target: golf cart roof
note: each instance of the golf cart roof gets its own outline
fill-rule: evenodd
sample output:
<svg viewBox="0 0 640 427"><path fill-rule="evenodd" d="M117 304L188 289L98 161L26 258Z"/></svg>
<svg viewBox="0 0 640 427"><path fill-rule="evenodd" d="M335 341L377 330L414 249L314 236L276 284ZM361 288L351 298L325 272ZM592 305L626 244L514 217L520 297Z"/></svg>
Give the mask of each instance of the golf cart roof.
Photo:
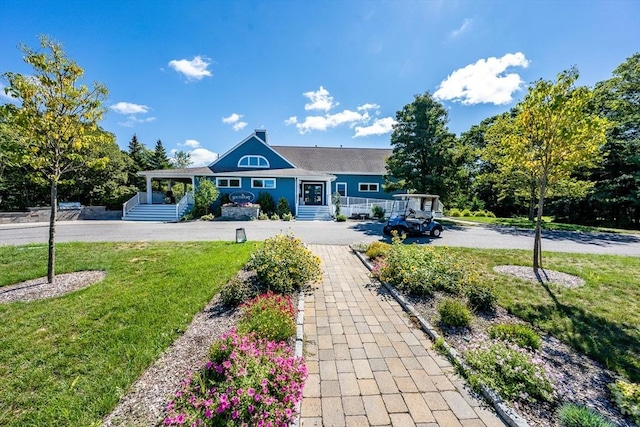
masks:
<svg viewBox="0 0 640 427"><path fill-rule="evenodd" d="M439 195L419 194L416 193L412 194L405 193L401 194L394 194L392 197L399 199L408 199L412 198L421 199L427 199L431 200L440 198L439 197Z"/></svg>

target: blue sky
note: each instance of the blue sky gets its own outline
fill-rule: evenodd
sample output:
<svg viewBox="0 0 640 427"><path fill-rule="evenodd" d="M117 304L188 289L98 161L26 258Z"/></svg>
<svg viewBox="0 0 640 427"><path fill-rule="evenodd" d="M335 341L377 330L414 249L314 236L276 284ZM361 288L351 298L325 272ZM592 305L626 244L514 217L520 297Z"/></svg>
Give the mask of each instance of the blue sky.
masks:
<svg viewBox="0 0 640 427"><path fill-rule="evenodd" d="M640 1L401 1L189 1L147 0L125 1L3 0L0 4L0 71L30 73L17 47L20 42L36 48L39 34L46 34L63 44L68 55L84 68L87 82L100 81L109 88L108 112L101 126L116 135L119 146L125 149L133 134L151 149L160 138L167 150L189 150L196 165L206 164L259 128L267 129L271 144L366 147L389 147L394 115L416 95L429 91L449 109L449 128L458 135L488 117L507 110L523 97L528 84L540 78L553 80L559 72L576 64L581 74L579 84L590 85L610 77L614 68L640 49Z"/></svg>

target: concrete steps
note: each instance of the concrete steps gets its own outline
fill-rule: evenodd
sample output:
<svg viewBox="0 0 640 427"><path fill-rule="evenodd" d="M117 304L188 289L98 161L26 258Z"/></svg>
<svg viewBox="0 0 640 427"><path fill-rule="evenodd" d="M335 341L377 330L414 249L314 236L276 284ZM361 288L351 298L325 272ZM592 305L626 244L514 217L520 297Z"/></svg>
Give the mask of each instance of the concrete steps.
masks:
<svg viewBox="0 0 640 427"><path fill-rule="evenodd" d="M301 221L329 221L333 219L332 215L331 217L329 206L302 205L298 207L298 215L296 216L296 220Z"/></svg>

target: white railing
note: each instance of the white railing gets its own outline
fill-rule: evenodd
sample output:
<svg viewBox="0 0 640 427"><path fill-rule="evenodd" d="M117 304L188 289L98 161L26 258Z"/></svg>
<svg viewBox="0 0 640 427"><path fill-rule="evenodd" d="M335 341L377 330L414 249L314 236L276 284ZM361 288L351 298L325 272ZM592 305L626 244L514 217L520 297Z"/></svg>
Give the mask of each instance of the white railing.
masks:
<svg viewBox="0 0 640 427"><path fill-rule="evenodd" d="M145 200L146 196L146 192L138 192L131 198L127 201L128 202L123 203L123 217L125 217L127 213L131 211L134 207L141 203L141 200Z"/></svg>
<svg viewBox="0 0 640 427"><path fill-rule="evenodd" d="M378 206L385 210L385 216L389 216L394 200L356 197L341 197L341 213L349 217L360 215L367 215L372 216L372 212L373 206ZM335 206L331 204L331 210L332 216L335 212Z"/></svg>
<svg viewBox="0 0 640 427"><path fill-rule="evenodd" d="M193 193L189 192L187 192L178 203L176 206L176 219L180 219L181 215L188 206L194 203Z"/></svg>

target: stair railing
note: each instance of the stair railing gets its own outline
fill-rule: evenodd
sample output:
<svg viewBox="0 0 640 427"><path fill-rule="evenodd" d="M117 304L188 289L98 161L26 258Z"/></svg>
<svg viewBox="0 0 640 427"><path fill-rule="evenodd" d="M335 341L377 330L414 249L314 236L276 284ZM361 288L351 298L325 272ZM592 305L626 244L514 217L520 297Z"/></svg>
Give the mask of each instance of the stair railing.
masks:
<svg viewBox="0 0 640 427"><path fill-rule="evenodd" d="M137 192L134 196L130 198L127 202L123 203L123 217L126 217L127 213L128 213L136 206L141 203L140 200L144 200L146 196L146 192Z"/></svg>
<svg viewBox="0 0 640 427"><path fill-rule="evenodd" d="M178 203L176 206L176 219L180 219L181 214L184 210L185 209L194 202L193 193L189 192L187 192Z"/></svg>

